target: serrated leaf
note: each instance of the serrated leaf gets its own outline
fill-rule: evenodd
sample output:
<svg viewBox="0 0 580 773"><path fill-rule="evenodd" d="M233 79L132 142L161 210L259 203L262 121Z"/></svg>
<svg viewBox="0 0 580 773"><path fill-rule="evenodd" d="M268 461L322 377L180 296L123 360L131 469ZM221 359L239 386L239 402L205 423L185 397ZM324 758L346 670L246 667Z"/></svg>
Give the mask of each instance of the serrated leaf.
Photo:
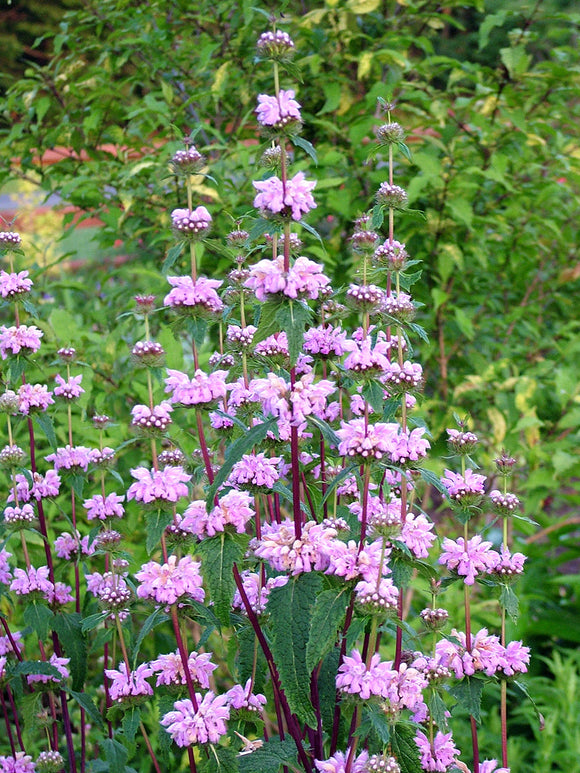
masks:
<svg viewBox="0 0 580 773"><path fill-rule="evenodd" d="M219 471L214 480L213 484L209 487L206 499L206 505L210 510L214 505L214 498L217 491L227 478L236 462L256 447L259 443L263 441L267 434L276 422L276 418L272 417L264 422L253 427L249 430L241 437L228 447L224 461Z"/></svg>
<svg viewBox="0 0 580 773"><path fill-rule="evenodd" d="M136 640L133 650L132 657L133 663L135 666L141 645L144 640L153 630L156 626L168 620L169 616L162 610L164 609L160 607L153 611L145 621Z"/></svg>
<svg viewBox="0 0 580 773"><path fill-rule="evenodd" d="M228 533L223 532L213 537L202 540L197 548L202 560L202 573L204 577L213 603L216 616L223 625L229 625L229 618L232 601L235 589L235 583L233 575L233 564L243 556L243 549L240 541L236 540Z"/></svg>
<svg viewBox="0 0 580 773"><path fill-rule="evenodd" d="M39 413L34 416L34 420L45 436L52 450L56 450L57 444L53 423L50 417L45 413Z"/></svg>
<svg viewBox="0 0 580 773"><path fill-rule="evenodd" d="M86 677L87 665L87 649L86 642L82 627L82 619L80 613L59 613L54 616L53 627L57 633L66 656L70 658L70 671L72 679L72 690L81 691Z"/></svg>
<svg viewBox="0 0 580 773"><path fill-rule="evenodd" d="M85 711L95 725L101 728L104 727L103 717L90 696L88 694L71 690L67 690L67 691Z"/></svg>
<svg viewBox="0 0 580 773"><path fill-rule="evenodd" d="M212 744L209 748L207 761L203 766L202 773L238 773L239 769L238 764L238 758L235 751L231 748Z"/></svg>
<svg viewBox="0 0 580 773"><path fill-rule="evenodd" d="M380 745L385 746L389 743L390 737L390 728L384 713L378 705L373 704L369 704L364 707L360 725L355 735L363 738L368 736L375 737L378 741Z"/></svg>
<svg viewBox="0 0 580 773"><path fill-rule="evenodd" d="M106 738L101 743L105 753L105 756L109 766L109 773L125 773L125 767L128 757L128 751L123 745L114 739Z"/></svg>
<svg viewBox="0 0 580 773"><path fill-rule="evenodd" d="M286 71L292 78L296 80L300 83L303 83L303 80L300 68L293 62L287 60L283 60L279 62L282 69Z"/></svg>
<svg viewBox="0 0 580 773"><path fill-rule="evenodd" d="M338 631L345 614L350 595L350 589L347 585L336 590L332 589L321 592L317 595L312 615L309 638L306 649L306 664L308 671L312 672L319 662L333 649Z"/></svg>
<svg viewBox="0 0 580 773"><path fill-rule="evenodd" d="M168 250L167 255L162 265L162 273L165 277L173 267L177 261L183 251L185 244L186 243L182 241L172 247Z"/></svg>
<svg viewBox="0 0 580 773"><path fill-rule="evenodd" d="M33 628L40 640L44 640L47 636L55 614L45 604L35 599L25 607L23 614L24 621Z"/></svg>
<svg viewBox="0 0 580 773"><path fill-rule="evenodd" d="M330 735L332 731L334 720L334 712L336 700L336 678L338 671L340 660L340 647L335 647L323 660L318 675L318 691L320 710L322 721L323 729Z"/></svg>
<svg viewBox="0 0 580 773"><path fill-rule="evenodd" d="M298 355L302 352L304 333L306 327L310 322L312 318L312 312L309 307L299 301L294 301L290 301L279 306L276 312L276 320L279 325L279 329L285 331L287 336L290 360L291 364L295 364Z"/></svg>
<svg viewBox="0 0 580 773"><path fill-rule="evenodd" d="M123 734L129 743L133 743L141 721L141 709L136 706L132 706L125 711L123 715L122 722Z"/></svg>
<svg viewBox="0 0 580 773"><path fill-rule="evenodd" d="M303 138L297 135L290 137L292 143L297 146L303 149L310 157L317 166L318 164L317 155L314 146L309 142Z"/></svg>
<svg viewBox="0 0 580 773"><path fill-rule="evenodd" d="M191 335L195 343L198 347L202 347L207 333L208 325L206 320L198 318L191 318L184 321L184 329Z"/></svg>
<svg viewBox="0 0 580 773"><path fill-rule="evenodd" d="M384 387L376 381L372 380L365 383L362 389L362 395L372 408L376 414L381 415L383 411L384 401L385 403Z"/></svg>
<svg viewBox="0 0 580 773"><path fill-rule="evenodd" d="M384 221L384 210L382 205L378 204L374 206L372 211L371 226L375 230L380 229Z"/></svg>
<svg viewBox="0 0 580 773"><path fill-rule="evenodd" d="M169 512L158 511L153 513L146 513L146 549L149 556L159 546L162 535L167 527L173 520L173 515Z"/></svg>
<svg viewBox="0 0 580 773"><path fill-rule="evenodd" d="M277 737L272 737L259 749L252 753L239 757L238 765L240 773L278 773L281 767L286 765L291 769L296 769L297 765L296 757L297 753L296 746L293 740L287 739L282 741Z"/></svg>
<svg viewBox="0 0 580 773"><path fill-rule="evenodd" d="M45 675L52 676L60 681L62 680L62 676L57 667L46 661L20 661L11 668L11 676Z"/></svg>
<svg viewBox="0 0 580 773"><path fill-rule="evenodd" d="M286 697L291 711L311 727L316 727L316 719L310 699L310 673L306 665L306 650L309 637L312 612L321 581L319 576L312 572L293 578L283 587L273 589L270 594L267 606L272 642L272 651Z"/></svg>
<svg viewBox="0 0 580 773"><path fill-rule="evenodd" d="M412 155L407 145L403 142L398 142L397 145L398 148L404 157L410 162L412 162Z"/></svg>
<svg viewBox="0 0 580 773"><path fill-rule="evenodd" d="M482 680L472 677L466 676L457 684L450 688L449 692L468 713L475 718L476 722L480 722L481 716L481 700L484 684Z"/></svg>
<svg viewBox="0 0 580 773"><path fill-rule="evenodd" d="M424 342L429 343L429 339L425 329L421 326L413 322L409 322L407 327L424 341Z"/></svg>
<svg viewBox="0 0 580 773"><path fill-rule="evenodd" d="M392 730L391 739L391 749L396 758L402 773L423 773L423 769L420 763L420 759L419 750L415 741L416 730L410 725L397 724Z"/></svg>
<svg viewBox="0 0 580 773"><path fill-rule="evenodd" d="M254 662L256 662L254 685L253 689L255 693L263 692L268 671L267 663L262 650L258 643L256 635L251 626L247 625L242 628L238 631L237 668L238 683L245 684L247 680L251 678L254 671Z"/></svg>
<svg viewBox="0 0 580 773"><path fill-rule="evenodd" d="M9 363L10 381L15 384L20 381L21 377L25 370L26 366L26 358L18 356L10 359Z"/></svg>
<svg viewBox="0 0 580 773"><path fill-rule="evenodd" d="M274 222L263 218L260 218L255 220L249 231L248 241L252 242L267 233L273 234L280 231L280 227Z"/></svg>
<svg viewBox="0 0 580 773"><path fill-rule="evenodd" d="M109 613L107 612L101 612L88 616L82 620L81 629L83 632L87 632L95 628L108 617Z"/></svg>
<svg viewBox="0 0 580 773"><path fill-rule="evenodd" d="M519 600L512 587L508 585L502 585L499 600L500 605L502 606L513 621L516 623L519 615Z"/></svg>
<svg viewBox="0 0 580 773"><path fill-rule="evenodd" d="M446 717L447 708L443 700L437 691L433 688L430 696L427 702L430 715L437 726L439 728L444 732L448 726L447 715Z"/></svg>
<svg viewBox="0 0 580 773"><path fill-rule="evenodd" d="M302 227L319 241L325 252L326 252L326 248L323 240L321 236L317 230L312 226L301 219L300 224Z"/></svg>
<svg viewBox="0 0 580 773"><path fill-rule="evenodd" d="M441 493L447 496L447 489L441 481L439 477L433 472L427 469L421 468L419 471L422 479L428 484L434 487Z"/></svg>

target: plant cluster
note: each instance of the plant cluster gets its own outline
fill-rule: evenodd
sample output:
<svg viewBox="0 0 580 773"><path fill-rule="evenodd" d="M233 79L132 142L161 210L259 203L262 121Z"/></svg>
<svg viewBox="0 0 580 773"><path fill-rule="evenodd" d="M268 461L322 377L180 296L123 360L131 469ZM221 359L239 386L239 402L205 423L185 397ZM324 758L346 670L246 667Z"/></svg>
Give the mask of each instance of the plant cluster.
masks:
<svg viewBox="0 0 580 773"><path fill-rule="evenodd" d="M169 288L161 304L150 294L135 295L128 344L132 370L130 437L114 449L107 438L118 419L93 411L90 430L81 423L85 378L91 371L70 332L50 366L59 365L51 391L39 353L44 333L29 271L21 268L20 236L11 230L0 233L6 268L0 275L0 293L14 318L0 329L0 354L5 364L5 391L0 397L9 439L0 455L9 483L2 525L0 675L7 745L0 762L1 771L117 771L177 769L250 773L285 768L311 773L462 771L507 773L508 763L508 687L527 671L529 648L509 637L509 618L516 618L518 602L511 585L523 571L525 556L512 549L512 524L521 503L507 485L516 460L503 453L496 461L500 486L489 491L471 458L479 438L461 422L448 431L449 467L441 479L424 465L432 444L417 402L425 382L414 341L426 338L411 291L420 276L418 262L395 236L395 215L408 205L408 193L395 179L395 157L410 158L404 127L392 119L393 105L382 101L372 160L385 177L374 193L372 209L357 220L349 240L356 272L346 288L332 287L323 265L303 255L320 237L304 218L316 207L316 181L309 178L308 163L317 161L316 149L304 138L302 105L282 81L295 76L293 38L275 26L257 39L257 62L272 67L273 89L258 96L256 115L263 143L258 161L265 174L253 181L255 216L248 232L240 222L225 237L231 267L224 279L203 275L218 241L210 204L194 200L194 181L212 182L211 168L190 137L170 159L184 202L170 214L176 242L163 265ZM480 703L485 684L500 686L501 736L489 760L479 750ZM426 485L437 491L454 512L461 534L437 538L433 522L422 506ZM471 609L476 585L496 594L497 634L475 624ZM455 708L468 713L471 748L459 750L451 735ZM117 460L129 452L138 458L127 481L119 474ZM489 514L501 526L494 542L481 534ZM461 588L459 608L442 606L454 588Z"/></svg>

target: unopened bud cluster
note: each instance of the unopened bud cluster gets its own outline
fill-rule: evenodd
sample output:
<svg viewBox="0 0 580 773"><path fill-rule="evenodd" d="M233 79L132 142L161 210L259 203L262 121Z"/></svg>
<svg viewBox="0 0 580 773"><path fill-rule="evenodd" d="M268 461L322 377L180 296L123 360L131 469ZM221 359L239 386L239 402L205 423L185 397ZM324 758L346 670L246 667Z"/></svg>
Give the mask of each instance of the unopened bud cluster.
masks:
<svg viewBox="0 0 580 773"><path fill-rule="evenodd" d="M7 469L12 469L21 466L24 458L24 453L23 449L15 445L6 445L0 452L0 467Z"/></svg>
<svg viewBox="0 0 580 773"><path fill-rule="evenodd" d="M191 146L186 149L178 150L171 159L171 165L175 174L188 175L198 173L204 165L204 158L194 146Z"/></svg>
<svg viewBox="0 0 580 773"><path fill-rule="evenodd" d="M72 347L63 347L58 350L57 354L60 360L64 363L70 363L75 361L77 354L76 350Z"/></svg>
<svg viewBox="0 0 580 773"><path fill-rule="evenodd" d="M401 324L412 321L415 317L416 311L415 307L410 296L402 292L394 293L385 299L383 307L384 312Z"/></svg>
<svg viewBox="0 0 580 773"><path fill-rule="evenodd" d="M376 133L379 144L383 145L394 144L403 142L405 135L404 131L401 125L396 122L390 122L380 126Z"/></svg>
<svg viewBox="0 0 580 773"><path fill-rule="evenodd" d="M377 192L376 197L378 203L393 209L401 209L406 206L408 199L406 191L401 187L397 185L384 182L380 186Z"/></svg>
<svg viewBox="0 0 580 773"><path fill-rule="evenodd" d="M373 261L377 264L384 266L390 270L395 271L402 271L406 266L409 257L404 244L396 240L386 241L377 247L373 255Z"/></svg>
<svg viewBox="0 0 580 773"><path fill-rule="evenodd" d="M135 344L131 353L134 363L146 367L161 367L165 361L165 351L160 343L152 341L140 341Z"/></svg>
<svg viewBox="0 0 580 773"><path fill-rule="evenodd" d="M35 763L35 770L39 773L57 773L64 768L65 762L63 756L57 751L51 750L49 751L45 751L40 753Z"/></svg>
<svg viewBox="0 0 580 773"><path fill-rule="evenodd" d="M257 42L257 50L260 57L273 59L278 61L291 58L295 51L295 44L287 33L277 29L275 32L269 31L261 34Z"/></svg>
<svg viewBox="0 0 580 773"><path fill-rule="evenodd" d="M420 616L425 626L432 630L439 630L444 627L449 617L449 614L447 610L443 608L431 608L427 607L420 612Z"/></svg>
<svg viewBox="0 0 580 773"><path fill-rule="evenodd" d="M520 500L516 495L510 492L503 493L498 490L492 490L489 495L496 512L502 515L509 515L518 509L520 505Z"/></svg>
<svg viewBox="0 0 580 773"><path fill-rule="evenodd" d="M386 297L384 291L379 287L373 284L365 285L356 285L352 284L346 292L346 300L349 305L358 310L371 313L375 313L382 310Z"/></svg>
<svg viewBox="0 0 580 773"><path fill-rule="evenodd" d="M364 770L370 773L400 773L401 769L395 758L385 753L383 754L377 754L370 756L365 766Z"/></svg>
<svg viewBox="0 0 580 773"><path fill-rule="evenodd" d="M7 251L16 250L20 247L21 243L21 238L19 234L15 232L10 232L2 231L0 234L0 250Z"/></svg>

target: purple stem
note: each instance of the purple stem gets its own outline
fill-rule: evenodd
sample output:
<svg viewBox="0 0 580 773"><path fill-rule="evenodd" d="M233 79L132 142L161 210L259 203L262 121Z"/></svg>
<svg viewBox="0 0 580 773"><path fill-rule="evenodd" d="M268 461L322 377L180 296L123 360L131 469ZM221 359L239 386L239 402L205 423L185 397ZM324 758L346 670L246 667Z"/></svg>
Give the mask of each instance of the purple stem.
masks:
<svg viewBox="0 0 580 773"><path fill-rule="evenodd" d="M298 434L298 428L292 424L291 429L291 455L293 510L295 534L296 540L301 539L302 529L302 514L300 504L300 472L299 457ZM295 384L295 368L293 367L290 372L291 382L291 389L293 389Z"/></svg>
<svg viewBox="0 0 580 773"><path fill-rule="evenodd" d="M236 562L233 567L234 579L252 627L257 637L266 659L271 676L275 692L281 705L289 732L295 742L301 763L307 773L312 773L311 761L303 747L300 728L296 718L291 712L285 695L281 686L280 679L270 648L260 627L259 622L246 594Z"/></svg>
<svg viewBox="0 0 580 773"><path fill-rule="evenodd" d="M6 705L4 698L3 692L0 691L0 700L4 717L5 722L12 755L14 758L16 754L16 750L12 733L11 725L9 720L8 713Z"/></svg>
<svg viewBox="0 0 580 773"><path fill-rule="evenodd" d="M341 713L340 699L338 695L335 706L333 718L333 725L330 751L330 755L332 755L336 752ZM342 662L346 652L346 635L350 626L352 619L354 607L354 595L351 595L351 600L346 614L345 623L343 629L339 663Z"/></svg>
<svg viewBox="0 0 580 773"><path fill-rule="evenodd" d="M25 751L18 716L12 692L12 690L7 685L6 689L8 696L10 705L14 716L14 720L15 726L18 742L22 751Z"/></svg>

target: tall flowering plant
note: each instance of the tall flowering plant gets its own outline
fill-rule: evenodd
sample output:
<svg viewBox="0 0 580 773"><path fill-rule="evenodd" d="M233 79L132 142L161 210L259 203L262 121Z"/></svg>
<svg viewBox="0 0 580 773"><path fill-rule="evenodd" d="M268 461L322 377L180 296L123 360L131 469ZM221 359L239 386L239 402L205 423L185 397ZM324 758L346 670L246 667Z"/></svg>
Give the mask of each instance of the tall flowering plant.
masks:
<svg viewBox="0 0 580 773"><path fill-rule="evenodd" d="M170 214L176 241L164 265L169 289L159 309L155 296L136 295L135 312L144 333L130 345L136 397L126 419L142 458L125 482L115 470L117 451L106 444L109 416L93 415L93 446L77 445L82 375L73 373L78 354L69 342L57 351L64 373L56 373L54 389L28 382L27 373L41 347L42 329L22 322L23 313L34 315L28 271L17 271L21 240L14 231L0 234L7 269L0 276L0 291L15 323L0 329L0 353L7 364L5 393L0 397L9 442L0 454L8 481L0 557L0 581L5 599L0 646L1 705L7 733L0 771L178 770L346 773L472 770L476 773L507 772L508 683L527 670L528 648L507 638L507 617L518 614L512 583L523 570L524 555L511 551L510 524L520 502L506 485L514 461L504 454L496 461L502 486L489 493L470 456L479 440L462 425L447 432L460 471L448 469L441 480L425 466L431 439L416 406L425 378L412 346L422 336L411 291L418 263L395 236L395 215L406 206L406 191L395 182L396 160L409 156L403 128L392 119L393 105L381 103L385 122L377 127L375 152L387 173L368 212L357 220L350 239L355 273L346 289L333 289L323 266L310 258L300 236L318 237L306 218L316 207L316 182L302 166L317 153L302 135L302 108L295 91L280 82L295 73L293 39L276 27L257 39L258 61L272 66L273 92L257 96L256 119L263 138L262 178L254 180L256 215L248 232L241 221L224 239L233 267L224 279L206 276L208 251L219 248L212 214L194 199L196 177L207 174L207 161L189 141L173 155L172 169L187 200ZM481 691L490 682L499 682L502 732L495 759L481 760L478 738ZM463 534L439 539L419 493L425 484L439 491L456 515ZM498 633L472 627L471 599L476 584L498 591ZM153 332L160 316L169 319L185 353L182 369L173 366ZM452 735L456 704L468 710L472 750L459 750ZM452 583L464 584L463 611L444 609L439 600ZM493 511L502 526L498 544L471 527ZM126 518L136 516L145 545L137 545ZM27 437L29 457L15 441ZM30 729L42 729L42 749Z"/></svg>

